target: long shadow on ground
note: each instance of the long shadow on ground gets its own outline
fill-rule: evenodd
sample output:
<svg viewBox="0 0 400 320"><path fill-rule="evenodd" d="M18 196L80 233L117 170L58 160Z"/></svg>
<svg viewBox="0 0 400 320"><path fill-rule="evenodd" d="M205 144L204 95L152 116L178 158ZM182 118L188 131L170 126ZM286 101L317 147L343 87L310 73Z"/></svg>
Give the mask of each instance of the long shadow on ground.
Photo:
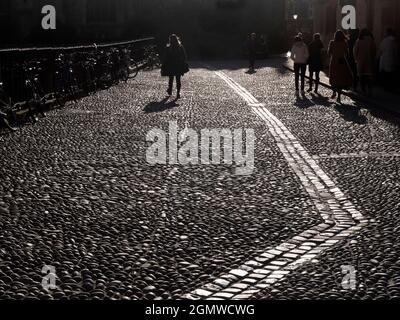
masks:
<svg viewBox="0 0 400 320"><path fill-rule="evenodd" d="M170 97L167 97L160 101L155 101L150 103L146 105L144 109L143 109L145 113L152 113L163 112L169 109L179 106L176 99L173 100L168 102L169 98Z"/></svg>

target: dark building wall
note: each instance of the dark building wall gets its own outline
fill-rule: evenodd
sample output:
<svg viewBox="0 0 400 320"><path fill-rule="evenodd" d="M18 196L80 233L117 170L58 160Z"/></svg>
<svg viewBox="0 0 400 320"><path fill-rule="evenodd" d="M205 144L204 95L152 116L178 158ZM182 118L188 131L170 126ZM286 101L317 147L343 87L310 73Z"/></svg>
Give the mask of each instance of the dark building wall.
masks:
<svg viewBox="0 0 400 320"><path fill-rule="evenodd" d="M222 49L233 54L248 33L255 32L267 35L273 47L279 47L279 41L284 35L284 0L127 0L1 0L0 14L9 11L3 21L9 20L13 21L14 37L11 42L17 45L50 44L60 43L67 44L131 39L143 36L155 35L164 43L169 33L176 33L182 36L190 50L196 53L218 51ZM45 31L41 29L40 24L42 16L41 7L46 4L54 4L57 10L57 31ZM3 31L0 36L3 46L10 44L10 39L6 37L8 33Z"/></svg>
<svg viewBox="0 0 400 320"><path fill-rule="evenodd" d="M343 5L350 4L355 5L357 16L357 27L361 29L363 28L367 28L372 31L377 43L380 43L384 36L385 29L389 27L394 29L399 36L400 32L400 0L313 0L313 6L315 14L314 25L314 32L320 32L325 43L328 43L333 36L335 31L341 28L341 22L342 18L341 9Z"/></svg>

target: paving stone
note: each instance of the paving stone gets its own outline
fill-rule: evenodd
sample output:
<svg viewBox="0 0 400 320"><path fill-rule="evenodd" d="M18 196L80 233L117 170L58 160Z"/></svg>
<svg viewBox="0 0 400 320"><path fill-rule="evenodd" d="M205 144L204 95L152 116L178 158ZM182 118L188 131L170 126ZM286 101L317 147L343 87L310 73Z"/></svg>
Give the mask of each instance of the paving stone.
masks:
<svg viewBox="0 0 400 320"><path fill-rule="evenodd" d="M235 288L243 290L247 289L250 285L251 284L247 284L240 282L242 283L236 283L231 286L233 288Z"/></svg>
<svg viewBox="0 0 400 320"><path fill-rule="evenodd" d="M234 295L234 293L220 292L215 294L211 297L214 298L214 297L217 298L229 299L232 298Z"/></svg>
<svg viewBox="0 0 400 320"><path fill-rule="evenodd" d="M233 269L235 270L231 270L230 273L236 276L241 277L245 277L248 273L247 271L239 269Z"/></svg>
<svg viewBox="0 0 400 320"><path fill-rule="evenodd" d="M215 284L222 288L223 288L227 287L230 283L229 281L222 279L218 279L214 281Z"/></svg>
<svg viewBox="0 0 400 320"><path fill-rule="evenodd" d="M258 274L262 274L266 275L272 272L270 271L272 270L264 269L255 269L254 272Z"/></svg>
<svg viewBox="0 0 400 320"><path fill-rule="evenodd" d="M253 273L248 276L249 278L258 279L262 279L266 277L267 276L266 274L258 273Z"/></svg>
<svg viewBox="0 0 400 320"><path fill-rule="evenodd" d="M259 280L260 279L249 278L245 278L241 281L244 283L249 284L254 284L258 282Z"/></svg>
<svg viewBox="0 0 400 320"><path fill-rule="evenodd" d="M236 300L249 300L247 299L251 298L251 294L240 294L235 296L231 299Z"/></svg>
<svg viewBox="0 0 400 320"><path fill-rule="evenodd" d="M196 289L193 293L193 294L203 297L207 297L213 294L213 292L202 289Z"/></svg>
<svg viewBox="0 0 400 320"><path fill-rule="evenodd" d="M233 294L237 293L242 292L242 290L237 288L227 288L222 291L222 292L235 293Z"/></svg>

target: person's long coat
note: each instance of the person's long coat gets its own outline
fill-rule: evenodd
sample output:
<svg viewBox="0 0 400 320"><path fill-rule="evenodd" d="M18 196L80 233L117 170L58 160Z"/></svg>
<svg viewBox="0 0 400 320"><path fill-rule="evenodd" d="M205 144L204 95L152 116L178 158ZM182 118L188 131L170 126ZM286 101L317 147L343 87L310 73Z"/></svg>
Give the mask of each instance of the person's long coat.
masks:
<svg viewBox="0 0 400 320"><path fill-rule="evenodd" d="M354 49L354 57L357 64L357 71L360 76L367 75L372 76L374 73L376 54L376 45L372 37L366 37L363 39L359 39L356 43Z"/></svg>
<svg viewBox="0 0 400 320"><path fill-rule="evenodd" d="M183 46L179 46L175 48L171 46L167 46L166 48L162 66L161 70L162 76L181 76L188 72L188 68L186 52Z"/></svg>
<svg viewBox="0 0 400 320"><path fill-rule="evenodd" d="M323 64L322 51L324 47L324 46L321 40L313 40L309 45L309 66L310 70L315 71L319 71L323 70Z"/></svg>
<svg viewBox="0 0 400 320"><path fill-rule="evenodd" d="M387 36L382 42L380 46L380 54L381 52L380 61L380 71L387 72L395 72L397 68L399 62L400 62L398 58L398 47L396 42L396 38L393 36Z"/></svg>
<svg viewBox="0 0 400 320"><path fill-rule="evenodd" d="M247 45L248 57L250 60L254 60L256 58L257 52L257 40L252 38L250 38L249 40L248 38Z"/></svg>
<svg viewBox="0 0 400 320"><path fill-rule="evenodd" d="M330 69L329 73L330 83L334 88L343 89L349 88L353 82L353 76L347 60L348 52L348 47L345 41L341 42L337 42L332 40L329 45L328 53L330 57Z"/></svg>

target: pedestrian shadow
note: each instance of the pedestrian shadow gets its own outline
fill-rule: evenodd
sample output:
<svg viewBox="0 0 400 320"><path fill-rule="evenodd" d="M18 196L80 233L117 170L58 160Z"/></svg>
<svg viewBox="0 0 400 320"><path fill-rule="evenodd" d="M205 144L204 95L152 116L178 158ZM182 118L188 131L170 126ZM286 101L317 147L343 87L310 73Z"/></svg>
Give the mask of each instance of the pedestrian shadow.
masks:
<svg viewBox="0 0 400 320"><path fill-rule="evenodd" d="M304 95L296 94L296 99L294 105L297 107L302 109L306 109L315 106L331 107L334 103L330 101L328 97L323 96L320 94L311 93L311 98L308 98L308 97Z"/></svg>
<svg viewBox="0 0 400 320"><path fill-rule="evenodd" d="M337 112L338 111L342 118L346 121L351 122L357 124L367 124L368 120L366 116L361 113L361 108L358 106L342 104L340 105L336 104L334 108Z"/></svg>
<svg viewBox="0 0 400 320"><path fill-rule="evenodd" d="M179 106L176 99L169 101L169 97L167 97L160 101L155 101L150 103L146 105L144 109L143 109L145 113L152 113L163 112L165 111L173 108Z"/></svg>
<svg viewBox="0 0 400 320"><path fill-rule="evenodd" d="M318 105L328 107L332 106L334 104L329 98L318 93L317 94L313 93L311 94L311 98L310 100L316 105Z"/></svg>
<svg viewBox="0 0 400 320"><path fill-rule="evenodd" d="M379 108L379 105L369 105L368 102L363 102L355 100L354 102L356 107L362 109L364 108L369 110L370 118L369 117L370 120L374 118L385 121L397 127L400 127L400 115L396 112Z"/></svg>
<svg viewBox="0 0 400 320"><path fill-rule="evenodd" d="M252 75L256 73L258 72L255 70L248 70L244 73L251 75Z"/></svg>
<svg viewBox="0 0 400 320"><path fill-rule="evenodd" d="M311 107L315 105L315 103L304 95L296 94L296 100L295 98L294 106L295 106L301 109L306 109Z"/></svg>

